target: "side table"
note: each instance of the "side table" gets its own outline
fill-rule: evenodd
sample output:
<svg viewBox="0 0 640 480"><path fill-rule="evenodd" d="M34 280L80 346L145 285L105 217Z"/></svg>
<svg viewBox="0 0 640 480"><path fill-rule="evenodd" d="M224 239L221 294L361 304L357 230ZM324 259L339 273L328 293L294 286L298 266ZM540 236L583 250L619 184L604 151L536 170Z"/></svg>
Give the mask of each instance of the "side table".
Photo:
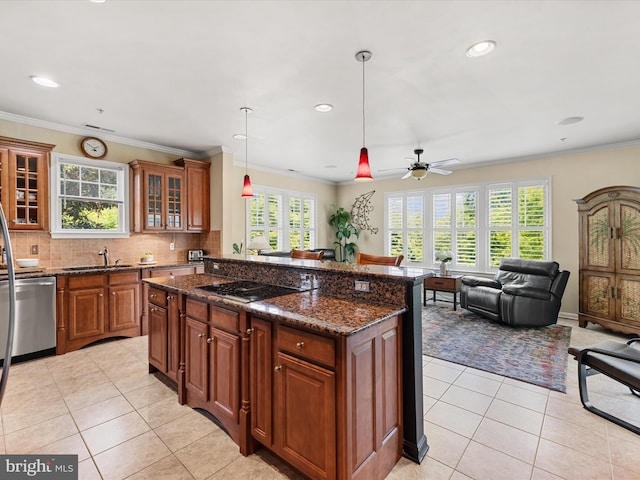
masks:
<svg viewBox="0 0 640 480"><path fill-rule="evenodd" d="M453 310L456 310L457 304L457 296L461 288L461 280L464 275L441 275L434 273L433 276L425 278L423 285L424 289L423 294L423 305L426 306L427 298L427 290L433 290L433 302L436 303L436 292L446 292L453 293L453 301L445 300L440 300L443 301L453 303Z"/></svg>

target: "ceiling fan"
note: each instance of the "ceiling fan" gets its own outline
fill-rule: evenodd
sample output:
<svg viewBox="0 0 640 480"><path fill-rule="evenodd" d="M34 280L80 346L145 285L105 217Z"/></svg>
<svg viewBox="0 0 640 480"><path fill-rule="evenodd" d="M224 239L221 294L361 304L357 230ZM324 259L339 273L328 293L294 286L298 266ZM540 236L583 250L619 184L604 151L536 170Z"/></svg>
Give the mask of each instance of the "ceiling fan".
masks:
<svg viewBox="0 0 640 480"><path fill-rule="evenodd" d="M424 150L422 149L415 149L413 153L417 155L417 161L413 162L410 167L407 168L408 172L401 178L404 179L411 177L417 180L420 180L427 176L428 173L435 173L443 175L449 175L453 171L439 168L443 166L452 165L460 163L460 160L456 158L447 159L430 163L420 162L420 156Z"/></svg>

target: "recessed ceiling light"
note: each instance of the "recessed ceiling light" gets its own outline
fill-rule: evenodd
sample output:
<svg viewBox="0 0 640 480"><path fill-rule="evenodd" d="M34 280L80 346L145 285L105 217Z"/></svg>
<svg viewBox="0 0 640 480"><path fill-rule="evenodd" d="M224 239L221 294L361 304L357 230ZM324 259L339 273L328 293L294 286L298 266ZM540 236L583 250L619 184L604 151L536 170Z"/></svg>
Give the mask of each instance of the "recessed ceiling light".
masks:
<svg viewBox="0 0 640 480"><path fill-rule="evenodd" d="M90 0L90 2L95 3L104 3L107 1L105 0Z"/></svg>
<svg viewBox="0 0 640 480"><path fill-rule="evenodd" d="M570 117L567 117L557 121L555 125L569 125L573 124L578 123L584 120L584 117L580 116L574 116Z"/></svg>
<svg viewBox="0 0 640 480"><path fill-rule="evenodd" d="M315 105L314 109L319 112L325 113L331 111L333 108L334 107L330 104L317 104L319 105Z"/></svg>
<svg viewBox="0 0 640 480"><path fill-rule="evenodd" d="M50 88L56 88L60 85L58 83L48 78L40 76L35 75L31 75L29 78L38 85Z"/></svg>
<svg viewBox="0 0 640 480"><path fill-rule="evenodd" d="M471 58L475 58L483 56L488 54L493 51L496 46L496 42L492 40L484 40L476 43L470 46L466 51L466 55Z"/></svg>
<svg viewBox="0 0 640 480"><path fill-rule="evenodd" d="M233 137L234 139L239 140L245 140L247 138L245 134L234 134Z"/></svg>

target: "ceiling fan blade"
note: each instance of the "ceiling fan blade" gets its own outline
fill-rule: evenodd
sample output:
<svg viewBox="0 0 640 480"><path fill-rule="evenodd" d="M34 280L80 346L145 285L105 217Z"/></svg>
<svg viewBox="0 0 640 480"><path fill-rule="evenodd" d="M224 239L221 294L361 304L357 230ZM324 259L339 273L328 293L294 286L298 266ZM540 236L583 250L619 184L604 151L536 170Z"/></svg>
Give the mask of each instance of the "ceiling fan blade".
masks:
<svg viewBox="0 0 640 480"><path fill-rule="evenodd" d="M452 171L438 168L432 168L431 165L428 169L428 172L431 173L435 173L443 175L448 175L452 173Z"/></svg>
<svg viewBox="0 0 640 480"><path fill-rule="evenodd" d="M430 163L431 166L437 167L450 165L459 164L460 162L461 161L457 158L452 158L448 159L437 161Z"/></svg>
<svg viewBox="0 0 640 480"><path fill-rule="evenodd" d="M410 169L406 174L401 177L401 179L406 179L410 177L412 172L411 171Z"/></svg>
<svg viewBox="0 0 640 480"><path fill-rule="evenodd" d="M378 169L375 171L380 172L391 171L402 170L406 169L406 167L396 167L394 168Z"/></svg>

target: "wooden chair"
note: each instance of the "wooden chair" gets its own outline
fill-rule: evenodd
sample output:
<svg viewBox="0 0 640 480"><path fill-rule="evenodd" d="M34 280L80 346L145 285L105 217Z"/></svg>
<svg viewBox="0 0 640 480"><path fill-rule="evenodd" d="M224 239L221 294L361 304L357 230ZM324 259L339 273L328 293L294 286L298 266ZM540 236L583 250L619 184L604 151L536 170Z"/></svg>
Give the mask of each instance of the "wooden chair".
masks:
<svg viewBox="0 0 640 480"><path fill-rule="evenodd" d="M323 259L324 251L313 252L309 251L300 250L292 249L291 252L291 258L318 260Z"/></svg>
<svg viewBox="0 0 640 480"><path fill-rule="evenodd" d="M360 264L385 265L388 266L399 266L404 258L403 255L395 256L380 256L367 254L359 252L357 254L357 263Z"/></svg>

